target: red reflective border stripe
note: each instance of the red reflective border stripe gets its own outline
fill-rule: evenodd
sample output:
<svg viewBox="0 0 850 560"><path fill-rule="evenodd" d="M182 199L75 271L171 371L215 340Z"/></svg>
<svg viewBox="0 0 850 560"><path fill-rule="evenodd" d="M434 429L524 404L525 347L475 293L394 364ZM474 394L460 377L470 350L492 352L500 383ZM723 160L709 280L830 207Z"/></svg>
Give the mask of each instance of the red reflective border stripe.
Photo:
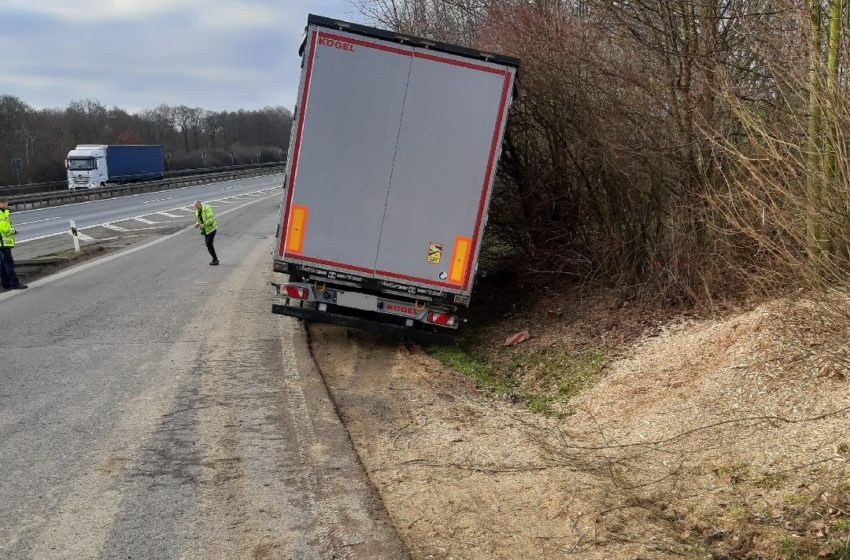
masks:
<svg viewBox="0 0 850 560"><path fill-rule="evenodd" d="M494 167L495 163L495 155L499 145L499 134L501 130L511 81L511 76L510 72L504 72L505 79L497 118L493 133L487 171L484 181L481 194L478 213L472 241L471 250L472 254L468 261L463 291L468 290L471 277L471 271L473 264L476 260L479 246L480 231Z"/></svg>
<svg viewBox="0 0 850 560"><path fill-rule="evenodd" d="M279 250L279 255L284 255L285 239L288 234L291 204L295 185L295 180L302 136L306 113L308 95L311 78L314 55L315 55L316 32L312 32L310 50L310 52L307 63L305 83L299 110L299 121L293 154L292 166L290 172L289 182L287 186L287 200L285 208L281 238Z"/></svg>

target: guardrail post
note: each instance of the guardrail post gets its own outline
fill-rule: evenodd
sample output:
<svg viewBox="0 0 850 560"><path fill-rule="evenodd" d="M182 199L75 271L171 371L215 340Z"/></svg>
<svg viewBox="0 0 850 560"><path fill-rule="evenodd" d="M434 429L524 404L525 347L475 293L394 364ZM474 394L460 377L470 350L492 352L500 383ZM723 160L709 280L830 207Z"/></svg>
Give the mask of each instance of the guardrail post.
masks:
<svg viewBox="0 0 850 560"><path fill-rule="evenodd" d="M75 252L80 253L80 242L78 237L78 233L75 222L74 220L70 220L70 232L72 236L74 245Z"/></svg>

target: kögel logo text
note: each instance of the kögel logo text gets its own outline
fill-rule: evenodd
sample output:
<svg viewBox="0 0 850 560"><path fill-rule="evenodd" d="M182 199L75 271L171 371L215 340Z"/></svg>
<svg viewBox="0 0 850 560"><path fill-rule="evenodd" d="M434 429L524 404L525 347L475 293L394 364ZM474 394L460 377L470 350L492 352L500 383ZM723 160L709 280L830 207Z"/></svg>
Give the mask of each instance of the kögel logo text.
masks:
<svg viewBox="0 0 850 560"><path fill-rule="evenodd" d="M319 36L319 44L322 45L327 46L341 50L353 52L354 50L354 45L349 43L337 40L322 36Z"/></svg>
<svg viewBox="0 0 850 560"><path fill-rule="evenodd" d="M394 312L401 313L409 315L415 315L416 313L415 309L406 306L390 303L386 304L386 310L390 312Z"/></svg>

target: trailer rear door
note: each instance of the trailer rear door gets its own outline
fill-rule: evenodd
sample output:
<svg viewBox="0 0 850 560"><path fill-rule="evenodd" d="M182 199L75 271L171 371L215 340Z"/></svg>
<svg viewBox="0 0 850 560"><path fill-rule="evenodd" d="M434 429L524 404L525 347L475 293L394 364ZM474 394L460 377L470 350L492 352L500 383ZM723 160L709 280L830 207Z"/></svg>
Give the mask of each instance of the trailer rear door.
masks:
<svg viewBox="0 0 850 560"><path fill-rule="evenodd" d="M399 47L389 50L365 47L351 35L313 30L310 36L298 120L288 191L289 198L286 239L280 251L290 259L373 275L407 83L411 65L410 48Z"/></svg>
<svg viewBox="0 0 850 560"><path fill-rule="evenodd" d="M411 70L376 267L378 271L403 271L408 276L451 291L468 292L484 217L504 124L506 107L513 75L504 68L441 53L437 56L417 48Z"/></svg>

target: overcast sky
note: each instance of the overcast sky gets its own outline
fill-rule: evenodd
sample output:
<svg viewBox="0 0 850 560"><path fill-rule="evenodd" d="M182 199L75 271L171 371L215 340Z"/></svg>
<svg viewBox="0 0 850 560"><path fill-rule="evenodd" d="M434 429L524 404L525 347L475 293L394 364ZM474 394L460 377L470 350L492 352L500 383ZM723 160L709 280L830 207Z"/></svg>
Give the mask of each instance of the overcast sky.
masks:
<svg viewBox="0 0 850 560"><path fill-rule="evenodd" d="M212 110L255 109L270 105L292 107L298 83L299 61L297 51L308 13L357 21L362 20L345 0L0 0L0 51L3 63L0 72L0 94L11 94L38 108L66 106L69 101L88 98L134 111L165 103L171 105L183 104Z"/></svg>

